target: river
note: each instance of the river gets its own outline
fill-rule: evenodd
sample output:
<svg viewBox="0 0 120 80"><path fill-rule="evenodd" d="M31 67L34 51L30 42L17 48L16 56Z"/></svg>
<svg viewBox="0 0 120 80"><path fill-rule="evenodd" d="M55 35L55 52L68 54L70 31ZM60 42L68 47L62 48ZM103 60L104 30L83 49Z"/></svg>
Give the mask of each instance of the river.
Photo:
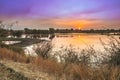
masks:
<svg viewBox="0 0 120 80"><path fill-rule="evenodd" d="M91 46L92 47L96 50L101 51L103 51L103 46L101 42L101 41L106 43L110 40L111 36L96 34L88 34L82 33L76 34L78 33L74 33L70 34L56 34L56 36L52 41L52 43L54 47L54 51L56 51L60 49L60 47L64 46L65 47L69 47L70 45L75 48L84 49ZM117 39L119 39L119 36L112 36L115 37Z"/></svg>

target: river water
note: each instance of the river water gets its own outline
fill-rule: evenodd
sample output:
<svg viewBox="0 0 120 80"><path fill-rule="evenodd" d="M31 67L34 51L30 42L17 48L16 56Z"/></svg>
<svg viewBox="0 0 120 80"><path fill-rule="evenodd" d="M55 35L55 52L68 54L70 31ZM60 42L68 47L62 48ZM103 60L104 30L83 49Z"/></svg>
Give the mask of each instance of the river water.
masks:
<svg viewBox="0 0 120 80"><path fill-rule="evenodd" d="M96 50L101 51L105 50L103 48L102 42L101 44L101 40L103 42L108 42L110 40L111 36L96 34L88 34L82 33L76 34L78 33L74 33L72 34L56 34L56 36L52 41L52 43L54 47L54 51L56 51L60 49L60 47L63 47L61 46L66 47L67 47L71 46L77 49L77 48L80 49L84 49L88 47L92 47ZM118 36L112 36L118 39L120 37Z"/></svg>

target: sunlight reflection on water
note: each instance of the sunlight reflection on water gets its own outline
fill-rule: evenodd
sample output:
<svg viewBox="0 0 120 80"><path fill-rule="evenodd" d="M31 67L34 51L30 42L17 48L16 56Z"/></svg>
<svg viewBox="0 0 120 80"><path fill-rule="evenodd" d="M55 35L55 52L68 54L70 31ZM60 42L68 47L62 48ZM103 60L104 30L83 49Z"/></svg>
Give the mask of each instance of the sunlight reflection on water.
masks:
<svg viewBox="0 0 120 80"><path fill-rule="evenodd" d="M56 36L53 40L52 42L54 46L54 49L52 50L56 51L59 50L61 46L68 47L71 45L75 48L78 49L76 48L83 49L84 49L91 46L92 47L96 50L101 51L105 50L103 49L103 45L101 44L101 40L104 42L108 42L109 41L109 37L111 36L96 34L86 34L80 33L82 34L56 34ZM119 36L114 36L117 37Z"/></svg>

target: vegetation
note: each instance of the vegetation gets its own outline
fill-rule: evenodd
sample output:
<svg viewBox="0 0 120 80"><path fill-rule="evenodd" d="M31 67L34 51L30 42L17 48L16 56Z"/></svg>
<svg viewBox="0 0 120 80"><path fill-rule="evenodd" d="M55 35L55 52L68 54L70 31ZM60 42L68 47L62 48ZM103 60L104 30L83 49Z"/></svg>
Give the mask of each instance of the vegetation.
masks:
<svg viewBox="0 0 120 80"><path fill-rule="evenodd" d="M3 44L5 43L0 42L0 47L2 48L6 48L15 52L20 53L18 54L23 54L24 52L23 48L15 46L9 45Z"/></svg>
<svg viewBox="0 0 120 80"><path fill-rule="evenodd" d="M20 79L25 80L30 80L26 77L23 77L25 76L21 74L10 68L9 68L3 64L0 63L0 80L22 80Z"/></svg>
<svg viewBox="0 0 120 80"><path fill-rule="evenodd" d="M91 62L91 57L94 56L92 55L96 53L94 53L95 49L92 53L93 48L92 50L92 48L86 49L84 49L78 52L79 51L75 51L77 50L71 46L70 47L64 48L64 47L54 55L58 57L59 57L60 61L61 62L62 62L66 64L75 64L79 65L80 64L89 65ZM62 55L60 54L63 53Z"/></svg>
<svg viewBox="0 0 120 80"><path fill-rule="evenodd" d="M48 73L50 75L55 77L54 80L58 80L62 79L67 80L88 80L86 79L93 80L119 80L120 78L120 68L119 64L118 66L111 66L108 64L103 65L102 63L102 65L98 67L94 67L86 65L87 64L82 64L81 62L78 64L71 62L72 63L67 63L67 66L66 63L63 63L59 62L59 63L55 60L50 58L46 59L47 58L42 58L42 56L34 57L29 56L27 57L24 55L16 54L15 52L8 50L4 48L0 48L0 58L1 60L6 59L12 60L16 62L20 62L29 64L33 69L37 69L38 71ZM71 55L71 56L69 55L70 57L75 56ZM88 58L83 58L86 59ZM69 52L67 53L69 54Z"/></svg>
<svg viewBox="0 0 120 80"><path fill-rule="evenodd" d="M22 40L22 44L26 44L26 42L28 42L27 45L32 43L31 42L31 41L34 42L33 39L25 38L26 39L16 38L6 38L7 36L11 34L14 36L20 37L23 34L35 34L34 36L36 39L36 35L40 34L44 34L44 35L48 34L61 33L69 33L76 32L81 33L79 32L90 33L106 33L117 32L119 35L119 32L120 30L80 30L69 29L71 30L65 29L59 30L55 30L52 28L51 28L48 30L35 30L37 29L31 30L26 28L25 31L22 31L23 33L20 31L12 31L8 33L6 32L10 31L3 28L1 28L0 37L3 37L1 38L0 39L0 60L10 60L16 62L28 64L28 65L34 69L37 69L38 71L47 73L51 76L53 76L56 78L53 80L120 80L120 41L114 38L111 38L109 42L107 44L102 41L100 42L103 44L105 51L100 57L99 59L97 55L99 53L97 52L91 47L87 48L89 49L84 49L78 52L72 47L71 46L67 48L61 48L63 49L59 51L54 54L50 54L50 53L52 50L52 46L50 42L42 42L42 44L37 44L39 45L34 46L34 50L37 54L38 56L35 57L29 56L24 55L22 48L16 46L10 45L9 46L2 43L1 41L8 40ZM21 42L20 44L16 44L20 46ZM1 26L1 21L0 24Z"/></svg>
<svg viewBox="0 0 120 80"><path fill-rule="evenodd" d="M74 48L71 47L71 46L68 48L64 48L56 54L60 54L58 55L55 54L53 58L52 56L54 55L50 55L49 50L50 52L52 48L50 43L43 43L42 47L39 45L37 45L37 49L35 49L38 55L38 57L24 56L26 55L16 54L15 52L8 50L4 48L0 48L0 59L7 59L12 60L16 62L20 62L25 63L32 65L32 68L35 69L39 70L40 72L44 72L49 74L55 77L55 80L61 80L59 79L70 80L88 80L86 79L93 80L119 80L120 78L120 71L119 56L120 50L119 52L120 47L117 45L119 45L119 41L113 38L112 38L109 43L110 43L109 46L107 44L107 49L104 43L103 45L105 48L106 52L110 54L108 55L101 55L103 56L102 64L96 65L92 64L91 59L95 58L93 59L97 59L95 54L97 54L97 52L91 47L87 49L81 50L80 53L77 53ZM59 56L60 62L57 61L55 56ZM96 61L98 60L94 60ZM79 54L81 55L78 55Z"/></svg>
<svg viewBox="0 0 120 80"><path fill-rule="evenodd" d="M103 30L105 29L101 30L103 29L99 30L93 30L95 29L86 30L72 29L59 29L49 28L49 30L42 30L32 29L34 30L26 28L24 30L26 35L27 34L47 34L60 33L93 33L104 34L108 34L109 35L111 33L115 33L112 35L120 35L120 29L117 30L113 29L109 29Z"/></svg>
<svg viewBox="0 0 120 80"><path fill-rule="evenodd" d="M22 54L18 54L18 53L11 50L9 50L5 48L0 48L0 59L2 60L3 59L12 60L16 62L27 62L27 57L26 56Z"/></svg>
<svg viewBox="0 0 120 80"><path fill-rule="evenodd" d="M9 34L10 33L6 30L0 28L0 37L7 37Z"/></svg>
<svg viewBox="0 0 120 80"><path fill-rule="evenodd" d="M102 55L105 56L103 58L103 62L113 66L117 66L120 65L120 41L113 37L111 37L108 43L106 43L102 41L101 41L107 54Z"/></svg>
<svg viewBox="0 0 120 80"><path fill-rule="evenodd" d="M23 32L24 31L13 31L12 30L11 35L18 38L22 36Z"/></svg>
<svg viewBox="0 0 120 80"><path fill-rule="evenodd" d="M51 58L50 57L50 53L52 49L52 44L49 42L45 42L45 41L41 43L34 46L33 50L35 51L37 55L45 59Z"/></svg>
<svg viewBox="0 0 120 80"><path fill-rule="evenodd" d="M2 44L2 41L20 41L20 43L12 44L10 46L23 47L24 47L37 43L39 43L45 40L36 39L26 38L10 38L0 37L0 41Z"/></svg>

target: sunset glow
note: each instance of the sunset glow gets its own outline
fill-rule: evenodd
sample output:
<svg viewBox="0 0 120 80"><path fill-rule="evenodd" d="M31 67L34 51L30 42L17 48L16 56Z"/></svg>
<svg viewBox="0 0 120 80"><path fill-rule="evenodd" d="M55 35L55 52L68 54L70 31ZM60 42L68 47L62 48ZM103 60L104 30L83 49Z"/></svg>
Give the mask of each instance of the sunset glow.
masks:
<svg viewBox="0 0 120 80"><path fill-rule="evenodd" d="M78 27L79 31L81 28L82 27Z"/></svg>
<svg viewBox="0 0 120 80"><path fill-rule="evenodd" d="M48 29L49 27L58 28L77 28L88 29L95 28L93 29L115 28L119 28L120 26L120 0L100 0L98 3L98 0L28 0L30 1L26 0L0 0L0 19L7 22L11 22L18 21L19 23L19 27L15 27L18 29L23 29L24 27L33 28L37 28Z"/></svg>

